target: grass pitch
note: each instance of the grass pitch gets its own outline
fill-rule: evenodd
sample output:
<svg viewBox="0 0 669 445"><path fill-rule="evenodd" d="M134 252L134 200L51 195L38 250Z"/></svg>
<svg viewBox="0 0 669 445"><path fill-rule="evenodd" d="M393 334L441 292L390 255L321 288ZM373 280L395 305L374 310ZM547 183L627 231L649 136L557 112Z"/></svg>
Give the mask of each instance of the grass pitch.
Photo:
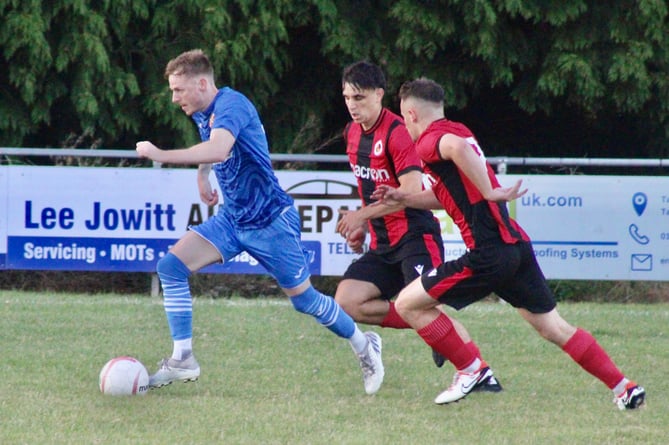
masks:
<svg viewBox="0 0 669 445"><path fill-rule="evenodd" d="M612 402L612 395L605 386L578 367L559 349L543 340L506 304L480 302L456 314L469 330L505 389L500 394L474 393L459 403L443 406L433 405L433 398L450 383L453 371L448 363L440 370L433 365L429 349L412 331L372 328L383 336L386 379L379 393L371 397L364 394L359 368L349 345L305 316L295 312L285 299L196 299L195 304L195 351L203 373L198 383L177 383L140 397L104 397L97 388L99 370L112 357L126 354L140 359L152 373L158 360L172 351L161 299L141 296L54 294L0 291L0 444L417 444L666 444L669 437L669 380L663 375L669 367L669 305L561 304L559 310L567 320L592 332L624 372L647 388L647 405L641 410L620 412Z"/></svg>

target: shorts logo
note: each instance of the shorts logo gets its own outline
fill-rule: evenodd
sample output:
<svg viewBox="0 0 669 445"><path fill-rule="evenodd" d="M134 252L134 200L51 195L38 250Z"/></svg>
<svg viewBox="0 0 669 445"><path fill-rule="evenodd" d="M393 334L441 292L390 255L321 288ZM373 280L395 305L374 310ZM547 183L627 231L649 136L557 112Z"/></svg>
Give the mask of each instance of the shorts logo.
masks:
<svg viewBox="0 0 669 445"><path fill-rule="evenodd" d="M295 279L299 279L303 273L305 269L305 266L302 266L299 270L297 274L294 277Z"/></svg>
<svg viewBox="0 0 669 445"><path fill-rule="evenodd" d="M383 153L384 148L381 140L378 140L374 145L373 152L374 156L381 156Z"/></svg>
<svg viewBox="0 0 669 445"><path fill-rule="evenodd" d="M414 266L414 268L419 276L423 274L424 267L425 266L421 264L419 265Z"/></svg>

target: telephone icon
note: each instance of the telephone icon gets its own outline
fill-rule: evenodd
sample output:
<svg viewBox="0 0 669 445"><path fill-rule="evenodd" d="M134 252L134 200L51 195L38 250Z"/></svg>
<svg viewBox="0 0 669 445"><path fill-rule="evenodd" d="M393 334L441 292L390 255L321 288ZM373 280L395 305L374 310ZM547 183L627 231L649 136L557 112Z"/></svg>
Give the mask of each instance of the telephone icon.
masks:
<svg viewBox="0 0 669 445"><path fill-rule="evenodd" d="M646 236L639 233L639 229L637 225L635 224L631 224L628 229L630 236L638 243L642 245L647 245L650 241L650 239Z"/></svg>

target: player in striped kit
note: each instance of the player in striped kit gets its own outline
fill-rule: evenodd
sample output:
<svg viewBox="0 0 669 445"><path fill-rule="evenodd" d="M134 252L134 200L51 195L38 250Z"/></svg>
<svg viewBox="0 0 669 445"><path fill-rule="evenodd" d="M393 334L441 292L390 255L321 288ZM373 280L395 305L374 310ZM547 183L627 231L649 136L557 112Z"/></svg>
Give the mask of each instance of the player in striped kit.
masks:
<svg viewBox="0 0 669 445"><path fill-rule="evenodd" d="M544 338L558 346L585 370L603 382L614 393L614 401L620 410L639 408L645 401L645 390L625 376L589 332L571 325L558 314L554 297L537 262L529 237L507 212L506 202L522 196L527 190L520 191L521 180L508 189L501 187L492 169L471 132L463 125L444 118L444 89L432 80L422 78L404 83L399 91L401 112L410 135L416 142L416 150L424 163L424 170L435 182L431 189L411 194L382 185L371 196L389 205L402 205L420 208L444 208L458 226L468 250L464 255L427 272L400 292L396 304L398 313L415 329L425 342L451 360L458 370L450 387L436 397L435 402L442 405L466 397L484 369L479 359L469 351L450 319L437 308L442 302L459 310L493 292L519 310L521 316Z"/></svg>
<svg viewBox="0 0 669 445"><path fill-rule="evenodd" d="M443 262L443 244L439 223L430 211L396 206L372 205L371 195L380 184L390 185L411 194L422 190L422 174L420 161L415 151L413 142L401 118L382 105L386 84L384 75L380 67L366 61L360 61L345 67L342 77L342 93L352 121L344 129L344 138L351 168L357 179L362 206L359 210L344 212L337 226L337 231L346 238L350 248L361 253L367 231L370 236L369 250L348 267L335 295L337 302L358 322L396 329L411 329L410 325L399 316L392 300L402 288L426 271L436 267ZM501 391L501 386L489 368L477 382L475 390ZM454 320L458 330L473 354L480 358L480 351L463 326ZM444 364L443 356L435 352L433 356L438 367Z"/></svg>

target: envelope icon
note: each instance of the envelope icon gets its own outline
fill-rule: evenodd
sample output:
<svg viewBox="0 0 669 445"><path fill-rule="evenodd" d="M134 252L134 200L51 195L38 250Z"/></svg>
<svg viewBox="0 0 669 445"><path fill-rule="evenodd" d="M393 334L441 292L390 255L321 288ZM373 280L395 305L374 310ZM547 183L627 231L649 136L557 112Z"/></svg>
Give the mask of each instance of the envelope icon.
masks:
<svg viewBox="0 0 669 445"><path fill-rule="evenodd" d="M652 271L652 254L631 254L631 271Z"/></svg>

